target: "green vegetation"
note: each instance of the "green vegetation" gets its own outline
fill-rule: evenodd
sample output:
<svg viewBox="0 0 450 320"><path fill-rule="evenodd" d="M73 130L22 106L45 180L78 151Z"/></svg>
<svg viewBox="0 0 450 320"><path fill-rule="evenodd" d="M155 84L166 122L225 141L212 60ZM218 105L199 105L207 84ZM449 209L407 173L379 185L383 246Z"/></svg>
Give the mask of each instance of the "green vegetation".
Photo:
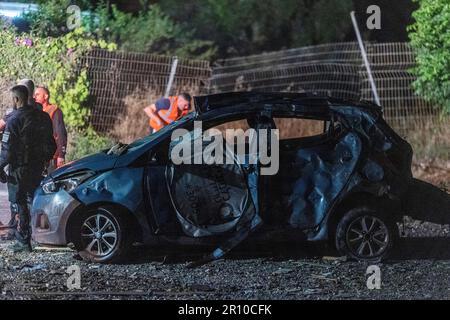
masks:
<svg viewBox="0 0 450 320"><path fill-rule="evenodd" d="M450 26L450 2L447 0L414 0L421 5L418 10L413 13L415 21L409 28L411 43L416 53L416 58L417 66L412 70L418 79L413 83L417 93L429 101L441 107L444 113L450 114Z"/></svg>
<svg viewBox="0 0 450 320"><path fill-rule="evenodd" d="M86 38L84 30L80 28L56 38L32 36L31 34L18 34L14 29L4 27L0 33L0 78L14 82L22 78L32 78L37 85L46 85L49 89L52 102L57 104L64 112L67 125L74 130L85 130L89 111L87 103L89 90L89 85L85 69L77 70L77 59L83 55L86 51L94 47L98 47L113 50L117 47L113 44L91 38Z"/></svg>
<svg viewBox="0 0 450 320"><path fill-rule="evenodd" d="M349 13L353 8L351 0L285 0L281 2L277 0L187 0L183 1L173 0L160 1L161 8L168 14L187 28L191 28L196 39L211 41L218 47L218 57L225 57L235 55L245 55L277 50L321 43L342 41L351 28L349 21Z"/></svg>
<svg viewBox="0 0 450 320"><path fill-rule="evenodd" d="M67 20L67 8L74 2L70 0L38 0L36 1L29 1L39 5L39 10L32 12L26 13L23 17L28 23L34 36L43 37L57 37L63 35L69 31L66 26ZM88 7L88 0L83 0L81 1L77 1L77 5L84 9Z"/></svg>
<svg viewBox="0 0 450 320"><path fill-rule="evenodd" d="M37 0L41 7L39 11L30 13L25 16L34 34L41 36L58 36L67 32L66 23L66 10L69 5L74 3L87 13L83 18L84 26L95 38L117 43L119 50L135 51L174 55L187 58L214 59L237 55L244 55L321 43L342 41L351 29L348 13L353 9L353 0L267 0L168 0L149 3L149 1L141 1L140 11L130 13L119 10L113 1L99 1L97 6L86 0L72 1L68 0Z"/></svg>
<svg viewBox="0 0 450 320"><path fill-rule="evenodd" d="M86 155L92 154L108 148L113 147L114 141L108 137L104 136L101 136L97 133L91 128L86 129L88 130L80 131L76 131L70 132L69 136L68 151L66 156L66 160L69 161L75 160L81 158Z"/></svg>
<svg viewBox="0 0 450 320"><path fill-rule="evenodd" d="M86 35L107 41L117 43L119 50L155 53L159 54L176 55L187 58L194 57L198 59L209 59L216 53L212 41L193 39L193 32L186 28L183 28L162 11L158 5L145 5L137 15L121 11L114 5L108 5L103 1L94 7L84 0L75 2L82 9L89 10L87 14L83 15L82 22ZM68 31L66 26L68 14L66 10L74 1L66 0L49 0L40 2L40 10L28 13L23 17L28 23L33 34L42 37L50 36L55 37L64 35Z"/></svg>
<svg viewBox="0 0 450 320"><path fill-rule="evenodd" d="M71 151L74 157L82 155L86 152L93 150L105 145L106 138L99 137L88 125L89 109L88 101L89 93L89 84L86 69L77 67L77 60L86 52L92 48L97 47L114 51L117 45L86 36L84 29L80 28L57 37L46 37L23 33L19 34L13 27L0 26L0 77L3 83L13 83L22 78L32 78L37 85L46 85L50 91L51 102L56 104L63 110L66 124L72 135L86 137L92 140L90 150L87 145L88 140L78 139L72 147L77 147Z"/></svg>

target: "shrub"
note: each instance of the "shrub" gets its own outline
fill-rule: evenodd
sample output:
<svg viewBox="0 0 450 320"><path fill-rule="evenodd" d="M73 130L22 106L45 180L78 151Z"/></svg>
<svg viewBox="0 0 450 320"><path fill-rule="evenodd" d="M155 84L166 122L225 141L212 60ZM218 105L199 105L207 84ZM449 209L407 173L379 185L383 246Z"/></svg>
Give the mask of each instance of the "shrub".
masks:
<svg viewBox="0 0 450 320"><path fill-rule="evenodd" d="M74 2L70 0L36 0L38 1L33 1L39 5L39 10L27 12L22 16L28 24L32 32L35 36L44 37L50 36L51 37L58 37L64 35L69 31L67 28L67 8ZM76 2L78 6L85 8L87 7L88 1L84 0L77 0Z"/></svg>
<svg viewBox="0 0 450 320"><path fill-rule="evenodd" d="M418 79L414 82L414 87L417 93L425 99L442 107L444 113L450 113L450 31L450 4L448 0L414 0L421 5L418 10L413 13L416 22L408 28L411 44L415 51L417 66L412 70Z"/></svg>
<svg viewBox="0 0 450 320"><path fill-rule="evenodd" d="M83 15L82 24L88 35L98 39L104 39L118 44L120 50L176 55L183 57L194 57L202 59L208 59L216 52L212 41L194 40L193 32L177 23L162 11L158 5L144 5L139 13L135 15L121 11L114 5L109 5L104 1L96 5L90 5L88 0L76 1L82 9L91 9L89 12L85 11ZM66 26L67 16L66 10L74 2L69 0L39 0L39 10L25 14L24 18L29 24L34 35L44 37L49 36L53 37L65 35L68 31Z"/></svg>
<svg viewBox="0 0 450 320"><path fill-rule="evenodd" d="M91 154L96 153L104 149L110 148L115 143L112 139L108 137L100 135L90 128L83 131L74 131L70 132L69 137L68 148L66 158L67 161L71 161L79 159L87 155Z"/></svg>
<svg viewBox="0 0 450 320"><path fill-rule="evenodd" d="M51 101L59 106L65 114L66 124L72 129L77 130L86 128L89 111L87 103L89 88L86 71L77 67L78 59L91 48L97 47L114 50L116 45L104 41L87 38L83 29L77 29L58 38L45 37L47 38L34 37L30 34L17 34L13 28L3 27L0 32L0 78L5 82L13 83L22 78L30 78L38 85L46 85L50 91Z"/></svg>

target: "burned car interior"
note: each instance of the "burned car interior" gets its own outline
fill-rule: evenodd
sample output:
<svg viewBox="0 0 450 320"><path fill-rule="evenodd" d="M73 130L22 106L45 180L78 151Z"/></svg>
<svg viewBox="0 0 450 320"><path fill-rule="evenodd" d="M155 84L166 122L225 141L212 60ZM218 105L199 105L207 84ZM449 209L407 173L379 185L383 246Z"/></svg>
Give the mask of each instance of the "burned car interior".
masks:
<svg viewBox="0 0 450 320"><path fill-rule="evenodd" d="M293 105L278 102L272 105L266 103L263 111L253 111L248 114L229 117L210 122L203 128L204 132L214 126L221 125L237 120L246 121L248 126L256 130L265 129L277 129L274 119L284 118L289 119L295 118L322 121L322 131L317 135L279 140L280 168L278 173L272 176L260 176L258 165L236 163L220 165L197 165L187 164L175 165L170 161L170 157L160 156L164 161L148 170L149 192L158 232L163 235L199 238L200 242L211 242L210 237L219 236L222 240L222 246L209 259L218 258L240 242L253 230L259 228L276 228L282 226L293 229L306 230L309 238L318 237L317 228L323 223L339 196L348 185L363 152L363 138L350 126L342 124L339 115L331 111L323 101L313 101L312 106L302 101L301 105ZM164 144L158 152L162 154L168 153L174 142ZM235 149L223 137L224 153ZM194 143L195 138L191 127L189 143ZM160 181L164 176L167 186L151 181ZM248 157L248 139L245 148ZM367 136L373 133L361 131ZM299 237L305 236L299 232Z"/></svg>

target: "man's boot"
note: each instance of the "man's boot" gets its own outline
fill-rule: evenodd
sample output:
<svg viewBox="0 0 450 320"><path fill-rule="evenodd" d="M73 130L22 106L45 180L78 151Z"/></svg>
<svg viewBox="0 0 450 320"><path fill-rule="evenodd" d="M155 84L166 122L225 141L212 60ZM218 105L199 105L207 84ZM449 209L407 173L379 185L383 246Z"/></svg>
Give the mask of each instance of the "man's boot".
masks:
<svg viewBox="0 0 450 320"><path fill-rule="evenodd" d="M31 230L26 229L25 231L19 229L15 234L15 235L17 239L16 243L11 247L14 253L25 252L32 252L31 239Z"/></svg>

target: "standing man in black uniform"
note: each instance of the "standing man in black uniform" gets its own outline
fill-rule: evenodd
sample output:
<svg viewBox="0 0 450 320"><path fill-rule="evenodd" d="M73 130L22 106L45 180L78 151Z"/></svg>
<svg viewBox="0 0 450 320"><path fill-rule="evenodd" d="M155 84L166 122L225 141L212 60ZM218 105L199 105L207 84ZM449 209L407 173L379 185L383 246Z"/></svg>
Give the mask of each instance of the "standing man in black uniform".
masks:
<svg viewBox="0 0 450 320"><path fill-rule="evenodd" d="M28 103L29 94L27 88L21 84L12 88L11 91L14 105L17 109L8 121L6 127L2 140L2 146L0 156L0 180L4 182L8 181L9 201L17 204L19 217L19 222L17 228L16 237L18 241L13 248L14 252L23 251L31 251L31 240L30 217L29 203L28 199L33 196L35 189L39 186L46 161L51 159L56 149L56 144L53 138L52 125L51 121L48 115ZM4 167L9 164L9 176L5 176Z"/></svg>
<svg viewBox="0 0 450 320"><path fill-rule="evenodd" d="M18 208L16 203L11 202L10 204L11 218L8 225L11 229L8 234L2 237L2 239L9 240L15 239L15 231L14 231L17 227L17 222L16 217L18 214ZM18 85L24 85L28 90L28 104L35 107L40 110L44 108L33 99L33 95L35 86L33 81L29 79L22 79L18 81ZM13 108L8 109L4 117L0 121L0 131L3 133L6 128L6 124L9 118L13 115L17 108L13 107Z"/></svg>

